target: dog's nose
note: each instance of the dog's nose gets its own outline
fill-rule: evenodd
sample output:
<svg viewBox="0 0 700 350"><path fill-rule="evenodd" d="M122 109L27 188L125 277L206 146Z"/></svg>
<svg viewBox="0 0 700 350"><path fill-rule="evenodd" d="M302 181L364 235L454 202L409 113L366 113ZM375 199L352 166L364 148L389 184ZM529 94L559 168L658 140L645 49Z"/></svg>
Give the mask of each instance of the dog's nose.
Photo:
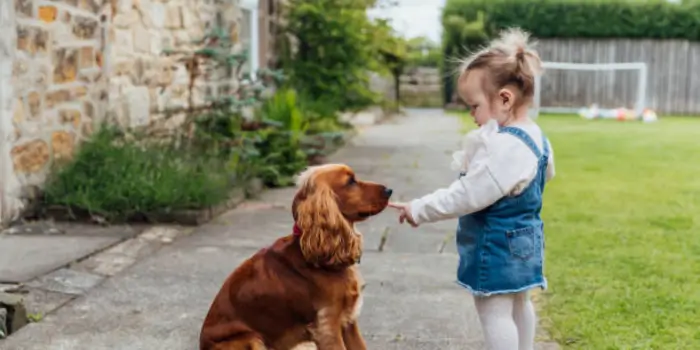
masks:
<svg viewBox="0 0 700 350"><path fill-rule="evenodd" d="M386 188L384 191L384 193L385 197L389 198L389 196L390 198L393 192L393 190L389 188Z"/></svg>

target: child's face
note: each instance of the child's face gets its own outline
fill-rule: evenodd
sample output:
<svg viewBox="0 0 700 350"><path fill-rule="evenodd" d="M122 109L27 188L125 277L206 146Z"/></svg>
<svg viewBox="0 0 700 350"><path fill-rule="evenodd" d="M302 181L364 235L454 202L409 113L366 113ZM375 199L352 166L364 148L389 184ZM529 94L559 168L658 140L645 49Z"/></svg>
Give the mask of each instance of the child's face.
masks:
<svg viewBox="0 0 700 350"><path fill-rule="evenodd" d="M491 119L496 119L500 123L506 120L509 112L512 106L513 98L512 93L506 89L502 89L490 97L488 93L484 88L487 83L488 77L483 69L475 69L467 72L459 79L458 91L463 100L469 105L471 114L475 122L479 127L485 124Z"/></svg>

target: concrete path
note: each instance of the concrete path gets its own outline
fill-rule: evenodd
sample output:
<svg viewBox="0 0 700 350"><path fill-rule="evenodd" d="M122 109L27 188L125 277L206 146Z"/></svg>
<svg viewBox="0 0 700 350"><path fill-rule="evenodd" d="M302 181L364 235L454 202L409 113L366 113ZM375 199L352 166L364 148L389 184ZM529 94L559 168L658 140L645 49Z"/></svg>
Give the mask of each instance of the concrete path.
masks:
<svg viewBox="0 0 700 350"><path fill-rule="evenodd" d="M294 189L267 191L259 201L249 202L184 236L154 253L37 323L27 326L0 344L1 350L157 350L196 349L200 325L212 299L226 276L243 260L278 237L291 231L292 221L289 211ZM365 302L360 324L370 349L386 350L449 349L482 349L482 338L471 295L453 283L457 261L454 251L453 234L456 222L450 221L416 228L398 225L396 212L388 210L359 227L365 236L365 249L361 269L368 284L365 290ZM350 164L362 178L385 183L394 189L396 199L407 200L449 183L456 176L449 169L451 152L458 147L460 126L457 118L446 116L440 111L414 111L403 117L363 130L353 143L335 155L333 161ZM380 252L381 236L387 233L389 237Z"/></svg>

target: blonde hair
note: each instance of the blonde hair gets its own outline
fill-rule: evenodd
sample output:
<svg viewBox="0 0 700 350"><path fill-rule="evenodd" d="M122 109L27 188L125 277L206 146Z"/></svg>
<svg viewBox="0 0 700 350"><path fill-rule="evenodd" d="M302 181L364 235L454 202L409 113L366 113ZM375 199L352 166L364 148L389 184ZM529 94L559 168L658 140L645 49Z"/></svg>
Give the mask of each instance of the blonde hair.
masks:
<svg viewBox="0 0 700 350"><path fill-rule="evenodd" d="M498 38L494 40L486 47L462 60L459 70L460 82L470 70L479 69L486 69L491 83L497 90L511 84L518 87L524 99L529 100L534 94L534 81L536 76L542 74L542 67L539 55L531 46L528 33L518 28L511 28L501 32Z"/></svg>

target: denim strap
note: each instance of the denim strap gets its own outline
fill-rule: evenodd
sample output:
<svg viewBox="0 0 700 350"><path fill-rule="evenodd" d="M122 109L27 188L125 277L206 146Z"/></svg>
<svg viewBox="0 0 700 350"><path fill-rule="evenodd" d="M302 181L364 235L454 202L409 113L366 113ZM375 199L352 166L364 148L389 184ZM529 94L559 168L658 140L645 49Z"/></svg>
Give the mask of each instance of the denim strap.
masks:
<svg viewBox="0 0 700 350"><path fill-rule="evenodd" d="M542 153L532 139L526 132L519 128L513 127L501 127L499 132L503 133L507 133L512 135L518 138L530 148L532 152L536 155L537 159L539 159L543 156ZM546 156L548 155L549 151L547 144L545 139L544 147L545 155Z"/></svg>

